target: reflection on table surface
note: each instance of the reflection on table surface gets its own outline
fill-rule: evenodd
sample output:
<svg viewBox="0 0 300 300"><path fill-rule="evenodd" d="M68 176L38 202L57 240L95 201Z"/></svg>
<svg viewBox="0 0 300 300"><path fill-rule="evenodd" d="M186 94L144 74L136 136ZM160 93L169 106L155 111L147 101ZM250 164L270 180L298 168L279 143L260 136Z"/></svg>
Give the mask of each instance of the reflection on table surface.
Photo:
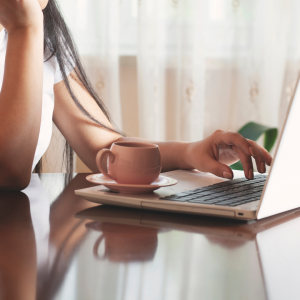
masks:
<svg viewBox="0 0 300 300"><path fill-rule="evenodd" d="M0 192L0 298L12 300L17 299L75 299L163 299L239 299L300 299L299 275L300 265L299 253L300 249L300 209L258 221L244 222L208 217L157 212L99 205L87 201L75 195L73 190L92 186L85 179L85 175L44 174L40 176L34 174L29 187L21 193Z"/></svg>

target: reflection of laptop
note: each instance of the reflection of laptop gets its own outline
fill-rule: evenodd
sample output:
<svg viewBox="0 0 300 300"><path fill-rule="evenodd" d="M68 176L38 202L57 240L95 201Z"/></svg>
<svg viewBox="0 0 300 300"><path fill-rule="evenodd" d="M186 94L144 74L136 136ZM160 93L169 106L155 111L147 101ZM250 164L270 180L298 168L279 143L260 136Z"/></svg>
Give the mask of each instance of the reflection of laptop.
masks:
<svg viewBox="0 0 300 300"><path fill-rule="evenodd" d="M99 186L75 191L77 195L94 202L106 204L139 208L144 209L201 214L246 220L263 218L296 208L300 207L300 201L298 185L300 181L300 162L299 157L300 142L299 138L295 138L295 132L300 126L300 87L298 78L298 82L277 147L270 171L269 176L256 176L253 181L249 181L244 178L242 172L234 172L236 179L228 181L209 174L193 171L187 171L181 170L164 173L164 175L177 179L179 183L172 187L162 188L151 194L139 195L122 194L114 193L103 187Z"/></svg>
<svg viewBox="0 0 300 300"><path fill-rule="evenodd" d="M237 275L241 278L246 274L245 280L240 280L237 291L235 286L233 294L227 299L298 299L300 292L299 278L300 262L299 250L300 244L299 230L300 222L300 209L283 213L257 221L241 222L225 219L214 219L206 217L199 218L198 216L147 211L103 205L87 209L76 214L77 218L85 219L105 224L113 224L121 226L130 225L134 227L141 227L141 233L144 227L159 229L157 232L163 232L169 229L189 233L204 235L210 242L220 247L215 257L222 270L222 257L228 259L231 267L225 264L227 274L226 284L230 275L236 284ZM207 252L214 248L206 247L202 256L206 257ZM236 255L233 265L229 259ZM128 228L128 237L132 232ZM113 226L116 232L119 227ZM214 270L214 277L218 273ZM200 279L199 284L204 284ZM240 271L234 274L234 270ZM205 272L205 276L210 275Z"/></svg>
<svg viewBox="0 0 300 300"><path fill-rule="evenodd" d="M77 218L113 224L137 226L141 227L154 228L161 230L174 230L192 233L196 233L234 239L237 241L246 241L255 240L257 234L300 217L300 209L298 209L276 215L269 218L256 221L242 222L220 218L218 219L214 219L207 217L200 218L195 215L190 215L176 214L165 212L158 212L106 205L100 205L102 206L93 207L79 212L74 216Z"/></svg>

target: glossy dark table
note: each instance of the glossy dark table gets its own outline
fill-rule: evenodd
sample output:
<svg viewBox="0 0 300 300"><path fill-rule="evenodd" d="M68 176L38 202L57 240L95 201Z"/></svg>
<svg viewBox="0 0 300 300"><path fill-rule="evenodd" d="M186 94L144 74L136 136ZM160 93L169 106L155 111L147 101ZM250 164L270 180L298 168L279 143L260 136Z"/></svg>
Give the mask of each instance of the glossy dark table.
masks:
<svg viewBox="0 0 300 300"><path fill-rule="evenodd" d="M16 300L29 299L42 299L71 300L84 299L125 300L166 299L179 300L209 299L213 300L226 299L232 300L255 299L300 299L300 209L259 221L244 222L216 218L137 210L97 205L75 195L73 190L92 186L85 179L86 174L73 175L57 174L34 174L29 188L21 193L0 192L0 299Z"/></svg>

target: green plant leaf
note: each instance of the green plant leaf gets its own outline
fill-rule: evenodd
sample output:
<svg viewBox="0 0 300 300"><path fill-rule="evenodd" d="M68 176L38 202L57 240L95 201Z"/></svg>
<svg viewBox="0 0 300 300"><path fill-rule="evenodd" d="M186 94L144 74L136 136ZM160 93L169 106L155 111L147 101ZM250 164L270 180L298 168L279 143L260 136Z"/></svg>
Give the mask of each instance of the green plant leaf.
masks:
<svg viewBox="0 0 300 300"><path fill-rule="evenodd" d="M239 161L229 167L233 170L241 170L242 172L243 168L242 163Z"/></svg>
<svg viewBox="0 0 300 300"><path fill-rule="evenodd" d="M238 132L239 133L244 137L251 140L256 141L263 133L264 135L264 146L267 151L271 151L275 143L278 134L278 130L279 129L270 127L257 123L253 122L249 122L241 128ZM234 170L243 170L243 168L241 163L240 161L230 166Z"/></svg>
<svg viewBox="0 0 300 300"><path fill-rule="evenodd" d="M278 135L278 130L276 128L272 128L267 131L266 131L264 139L264 146L266 150L270 152L274 145L277 137Z"/></svg>

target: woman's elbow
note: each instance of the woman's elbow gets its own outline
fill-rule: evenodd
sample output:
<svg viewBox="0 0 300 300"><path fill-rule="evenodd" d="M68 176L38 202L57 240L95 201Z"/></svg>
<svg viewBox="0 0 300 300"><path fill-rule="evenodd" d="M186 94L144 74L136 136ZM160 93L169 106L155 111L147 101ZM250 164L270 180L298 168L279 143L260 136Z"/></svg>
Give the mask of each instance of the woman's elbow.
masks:
<svg viewBox="0 0 300 300"><path fill-rule="evenodd" d="M31 172L25 172L27 173L22 172L4 171L0 170L0 190L9 191L15 192L23 190L28 187L31 177Z"/></svg>

